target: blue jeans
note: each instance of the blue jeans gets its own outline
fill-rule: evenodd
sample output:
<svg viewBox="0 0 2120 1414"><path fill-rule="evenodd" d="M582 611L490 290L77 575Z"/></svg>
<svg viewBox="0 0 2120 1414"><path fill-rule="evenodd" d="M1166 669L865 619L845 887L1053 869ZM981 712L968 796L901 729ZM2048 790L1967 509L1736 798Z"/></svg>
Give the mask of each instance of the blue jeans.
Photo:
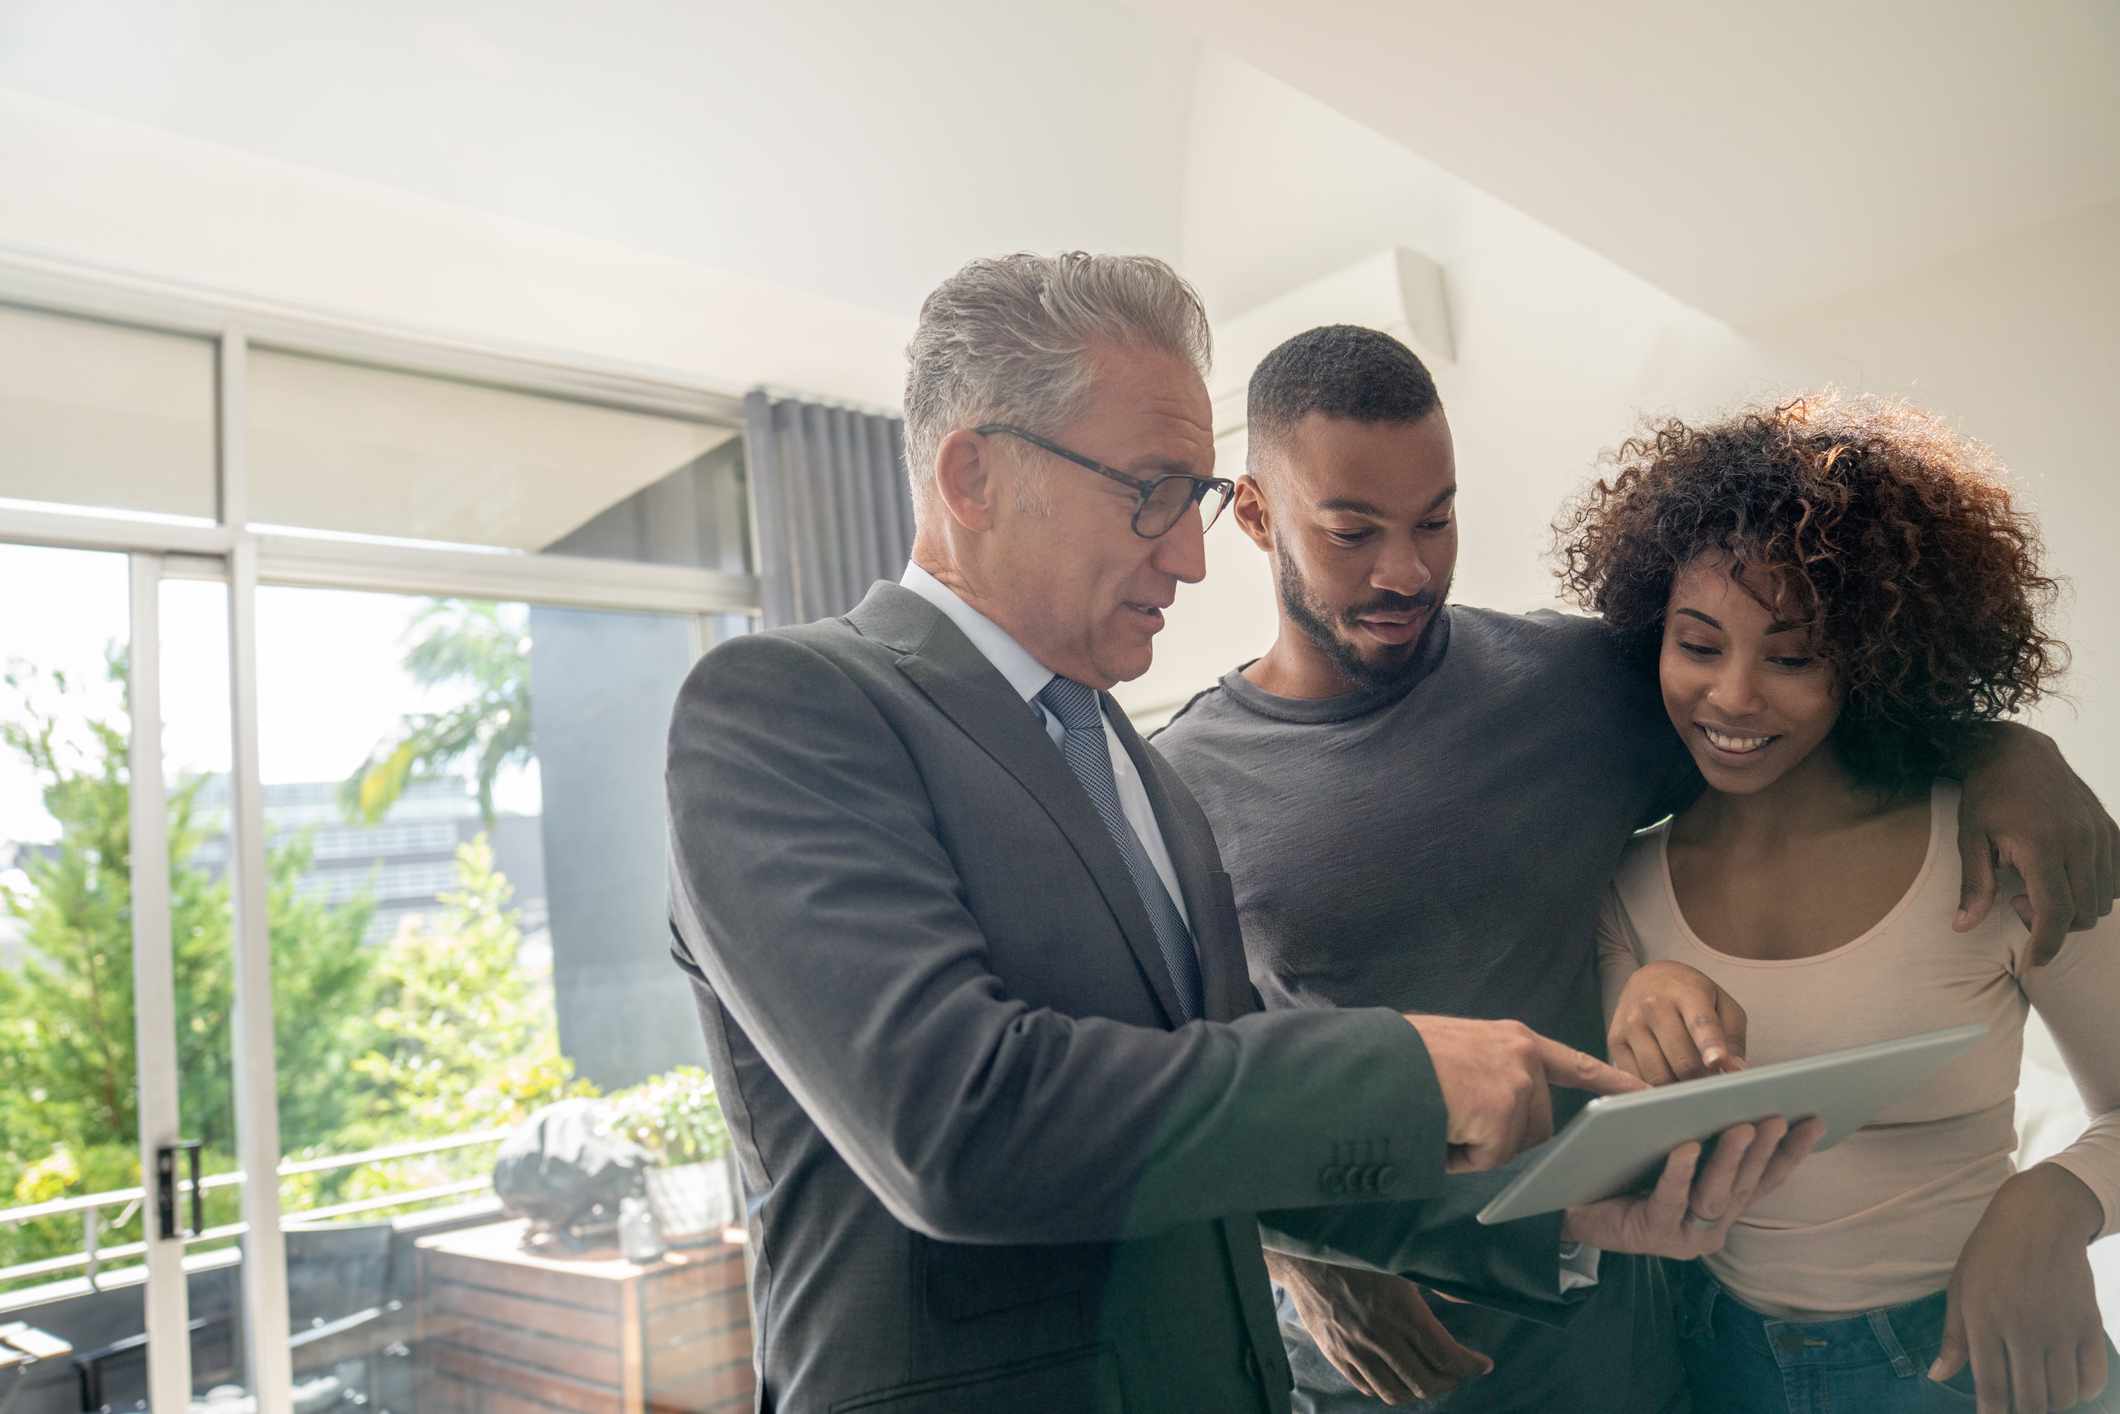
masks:
<svg viewBox="0 0 2120 1414"><path fill-rule="evenodd" d="M1731 1297L1697 1261L1679 1269L1681 1351L1697 1414L1962 1414L1977 1407L1970 1364L1941 1384L1925 1375L1940 1349L1947 1306L1942 1291L1908 1303L1825 1320L1784 1321L1761 1314ZM2102 1414L2120 1414L2120 1400L2110 1383L2104 1395L2077 1407ZM2120 1359L2107 1344L2114 1375L2120 1375Z"/></svg>

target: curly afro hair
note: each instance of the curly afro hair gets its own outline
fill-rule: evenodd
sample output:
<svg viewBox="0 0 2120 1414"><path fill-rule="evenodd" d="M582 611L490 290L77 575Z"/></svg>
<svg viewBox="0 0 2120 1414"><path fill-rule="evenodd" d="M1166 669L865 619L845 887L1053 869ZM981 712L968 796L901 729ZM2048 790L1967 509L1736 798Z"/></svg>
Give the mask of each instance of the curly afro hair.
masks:
<svg viewBox="0 0 2120 1414"><path fill-rule="evenodd" d="M1604 458L1611 469L1566 507L1555 527L1563 588L1653 663L1674 577L1703 552L1730 556L1734 579L1783 618L1811 625L1817 652L1830 664L1843 705L1832 740L1853 775L1874 788L1893 792L1923 785L1962 754L1975 723L2005 716L2035 701L2067 664L2066 648L2042 628L2058 587L2040 568L2037 527L2012 504L1994 454L1909 405L1875 398L1843 400L1828 392L1696 428L1675 419L1652 424Z"/></svg>

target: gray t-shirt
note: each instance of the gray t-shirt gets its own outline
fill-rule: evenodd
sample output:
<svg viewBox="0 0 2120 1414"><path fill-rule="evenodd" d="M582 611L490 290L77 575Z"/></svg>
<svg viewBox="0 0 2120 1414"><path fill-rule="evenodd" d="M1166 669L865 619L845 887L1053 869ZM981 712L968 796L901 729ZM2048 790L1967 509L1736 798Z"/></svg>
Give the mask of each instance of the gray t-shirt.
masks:
<svg viewBox="0 0 2120 1414"><path fill-rule="evenodd" d="M1521 616L1450 605L1423 638L1417 668L1395 692L1303 701L1268 695L1234 671L1195 698L1153 740L1205 808L1233 884L1253 980L1269 1007L1371 1006L1523 1021L1537 1031L1602 1056L1604 1039L1594 933L1600 899L1631 834L1691 799L1699 779L1662 710L1650 665L1623 660L1599 621L1545 612ZM1457 1411L1659 1411L1675 1398L1679 1379L1665 1287L1651 1263L1606 1255L1594 1295L1564 1328L1547 1327L1479 1307L1431 1302L1459 1340L1494 1357L1496 1371L1432 1407ZM1348 1392L1296 1329L1289 1333L1301 1408L1383 1408ZM1558 1122L1584 1098L1561 1092Z"/></svg>

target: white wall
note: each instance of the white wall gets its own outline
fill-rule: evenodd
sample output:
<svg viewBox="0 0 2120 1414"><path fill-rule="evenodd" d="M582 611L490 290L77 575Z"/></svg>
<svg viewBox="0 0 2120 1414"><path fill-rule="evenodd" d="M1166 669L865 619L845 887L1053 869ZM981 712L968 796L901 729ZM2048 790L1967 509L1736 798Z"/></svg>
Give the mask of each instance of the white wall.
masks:
<svg viewBox="0 0 2120 1414"><path fill-rule="evenodd" d="M2120 529L2120 416L2113 398L2120 362L2120 202L2105 204L1821 307L1792 313L1758 332L1760 338L1819 377L1853 389L1900 394L1942 413L1996 450L2010 469L2016 494L2036 511L2047 542L2047 567L2070 583L2057 629L2073 650L2073 666L2062 687L2076 701L2050 703L2035 715L2110 806L2120 807L2120 651L2115 621L2120 615L2120 563L2113 546Z"/></svg>
<svg viewBox="0 0 2120 1414"><path fill-rule="evenodd" d="M1381 3L1372 0L1135 0L1461 175L1706 311L1742 324L1816 296L1866 288L1902 265L1986 245L2022 226L2120 195L2120 105L2113 102L2113 74L2120 69L2120 8L2101 0L1999 6L1988 0L1927 0L1918 6L1786 0L1767 7L1738 0L1528 0L1502 5Z"/></svg>
<svg viewBox="0 0 2120 1414"><path fill-rule="evenodd" d="M721 0L365 0L359 4L282 3L278 0L8 0L0 9L0 86L174 132L861 305L911 314L934 281L970 253L1070 244L1172 255L1193 33L1145 19L1122 0L996 6L972 0L779 0L767 5Z"/></svg>
<svg viewBox="0 0 2120 1414"><path fill-rule="evenodd" d="M433 333L575 361L605 361L737 393L762 383L873 404L896 405L911 319L733 274L90 113L15 92L0 92L0 251L43 256L336 314L412 332Z"/></svg>

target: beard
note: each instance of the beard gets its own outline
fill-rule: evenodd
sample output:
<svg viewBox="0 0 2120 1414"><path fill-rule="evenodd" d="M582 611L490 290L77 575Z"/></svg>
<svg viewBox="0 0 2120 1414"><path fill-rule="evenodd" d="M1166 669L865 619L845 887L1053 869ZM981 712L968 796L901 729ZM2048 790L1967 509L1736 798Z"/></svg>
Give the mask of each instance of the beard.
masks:
<svg viewBox="0 0 2120 1414"><path fill-rule="evenodd" d="M1448 597L1450 581L1408 597L1387 592L1344 613L1336 626L1329 610L1311 590L1290 554L1278 555L1278 586L1283 612L1360 692L1379 693L1402 686L1420 671L1424 656L1419 651L1438 621L1435 614ZM1365 657L1350 638L1362 616L1373 614L1409 614L1417 612L1432 614L1419 636L1402 647L1379 646L1382 652L1375 659Z"/></svg>

